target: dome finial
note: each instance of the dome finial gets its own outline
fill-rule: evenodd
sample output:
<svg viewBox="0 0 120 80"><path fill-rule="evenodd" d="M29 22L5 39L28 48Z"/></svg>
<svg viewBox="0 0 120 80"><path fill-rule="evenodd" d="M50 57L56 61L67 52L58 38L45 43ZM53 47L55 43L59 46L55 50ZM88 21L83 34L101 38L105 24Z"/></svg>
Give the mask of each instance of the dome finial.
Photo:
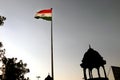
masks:
<svg viewBox="0 0 120 80"><path fill-rule="evenodd" d="M89 48L90 50L91 46L89 43Z"/></svg>

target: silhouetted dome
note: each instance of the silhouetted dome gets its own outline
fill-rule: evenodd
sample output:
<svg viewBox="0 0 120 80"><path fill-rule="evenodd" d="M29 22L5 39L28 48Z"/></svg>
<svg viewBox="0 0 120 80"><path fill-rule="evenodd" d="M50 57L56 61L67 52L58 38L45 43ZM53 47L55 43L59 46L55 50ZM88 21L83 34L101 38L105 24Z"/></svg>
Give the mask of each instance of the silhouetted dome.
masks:
<svg viewBox="0 0 120 80"><path fill-rule="evenodd" d="M105 64L106 64L106 61L102 59L104 58L98 53L98 52L91 48L88 49L88 50L84 55L82 62L81 67L86 68L94 68L99 67Z"/></svg>

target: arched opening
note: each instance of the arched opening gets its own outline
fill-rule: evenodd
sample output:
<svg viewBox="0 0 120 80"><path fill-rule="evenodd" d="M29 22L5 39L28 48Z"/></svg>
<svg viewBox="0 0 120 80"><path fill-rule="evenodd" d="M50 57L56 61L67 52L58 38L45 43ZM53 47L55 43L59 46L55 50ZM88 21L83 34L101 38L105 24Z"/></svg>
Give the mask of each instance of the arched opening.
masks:
<svg viewBox="0 0 120 80"><path fill-rule="evenodd" d="M100 76L98 76L98 72L97 68L93 68L93 78L96 78Z"/></svg>

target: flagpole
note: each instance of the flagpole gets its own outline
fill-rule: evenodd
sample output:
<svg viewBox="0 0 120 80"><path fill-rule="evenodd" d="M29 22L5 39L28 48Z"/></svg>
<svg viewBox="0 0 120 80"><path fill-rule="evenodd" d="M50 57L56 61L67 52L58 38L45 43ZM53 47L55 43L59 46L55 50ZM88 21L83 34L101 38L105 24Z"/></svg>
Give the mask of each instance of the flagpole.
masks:
<svg viewBox="0 0 120 80"><path fill-rule="evenodd" d="M53 59L53 18L51 21L51 69L52 79L54 80L54 72ZM52 8L51 7L51 9L52 9Z"/></svg>
<svg viewBox="0 0 120 80"><path fill-rule="evenodd" d="M40 19L39 18L49 21L51 21L51 36L50 34L51 38L51 69L52 79L54 80L54 73L53 60L53 26L52 13L52 7L50 11L50 9L46 10L41 10L38 12L37 13L35 16L36 19ZM50 13L52 14L48 16L49 13ZM47 14L47 15L46 16L46 14Z"/></svg>

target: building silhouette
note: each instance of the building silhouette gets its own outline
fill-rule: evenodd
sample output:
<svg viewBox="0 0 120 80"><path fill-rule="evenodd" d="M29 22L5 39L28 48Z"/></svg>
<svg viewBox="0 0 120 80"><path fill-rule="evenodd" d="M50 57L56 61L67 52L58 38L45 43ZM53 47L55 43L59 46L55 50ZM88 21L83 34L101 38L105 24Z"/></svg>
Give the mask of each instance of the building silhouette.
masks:
<svg viewBox="0 0 120 80"><path fill-rule="evenodd" d="M92 48L91 47L89 44L89 49L87 51L84 55L83 60L82 58L82 63L79 65L83 68L84 78L86 80L108 80L107 76L106 75L105 67L104 66L106 63L105 59L104 61L103 58L97 51ZM93 68L97 69L97 71L98 77L95 77L94 79L92 72ZM104 77L101 77L100 70L100 68L101 66L104 72ZM87 75L86 71L88 71L89 78ZM86 70L87 69L89 70Z"/></svg>
<svg viewBox="0 0 120 80"><path fill-rule="evenodd" d="M47 80L53 80L53 79L48 73L48 76L44 79Z"/></svg>

